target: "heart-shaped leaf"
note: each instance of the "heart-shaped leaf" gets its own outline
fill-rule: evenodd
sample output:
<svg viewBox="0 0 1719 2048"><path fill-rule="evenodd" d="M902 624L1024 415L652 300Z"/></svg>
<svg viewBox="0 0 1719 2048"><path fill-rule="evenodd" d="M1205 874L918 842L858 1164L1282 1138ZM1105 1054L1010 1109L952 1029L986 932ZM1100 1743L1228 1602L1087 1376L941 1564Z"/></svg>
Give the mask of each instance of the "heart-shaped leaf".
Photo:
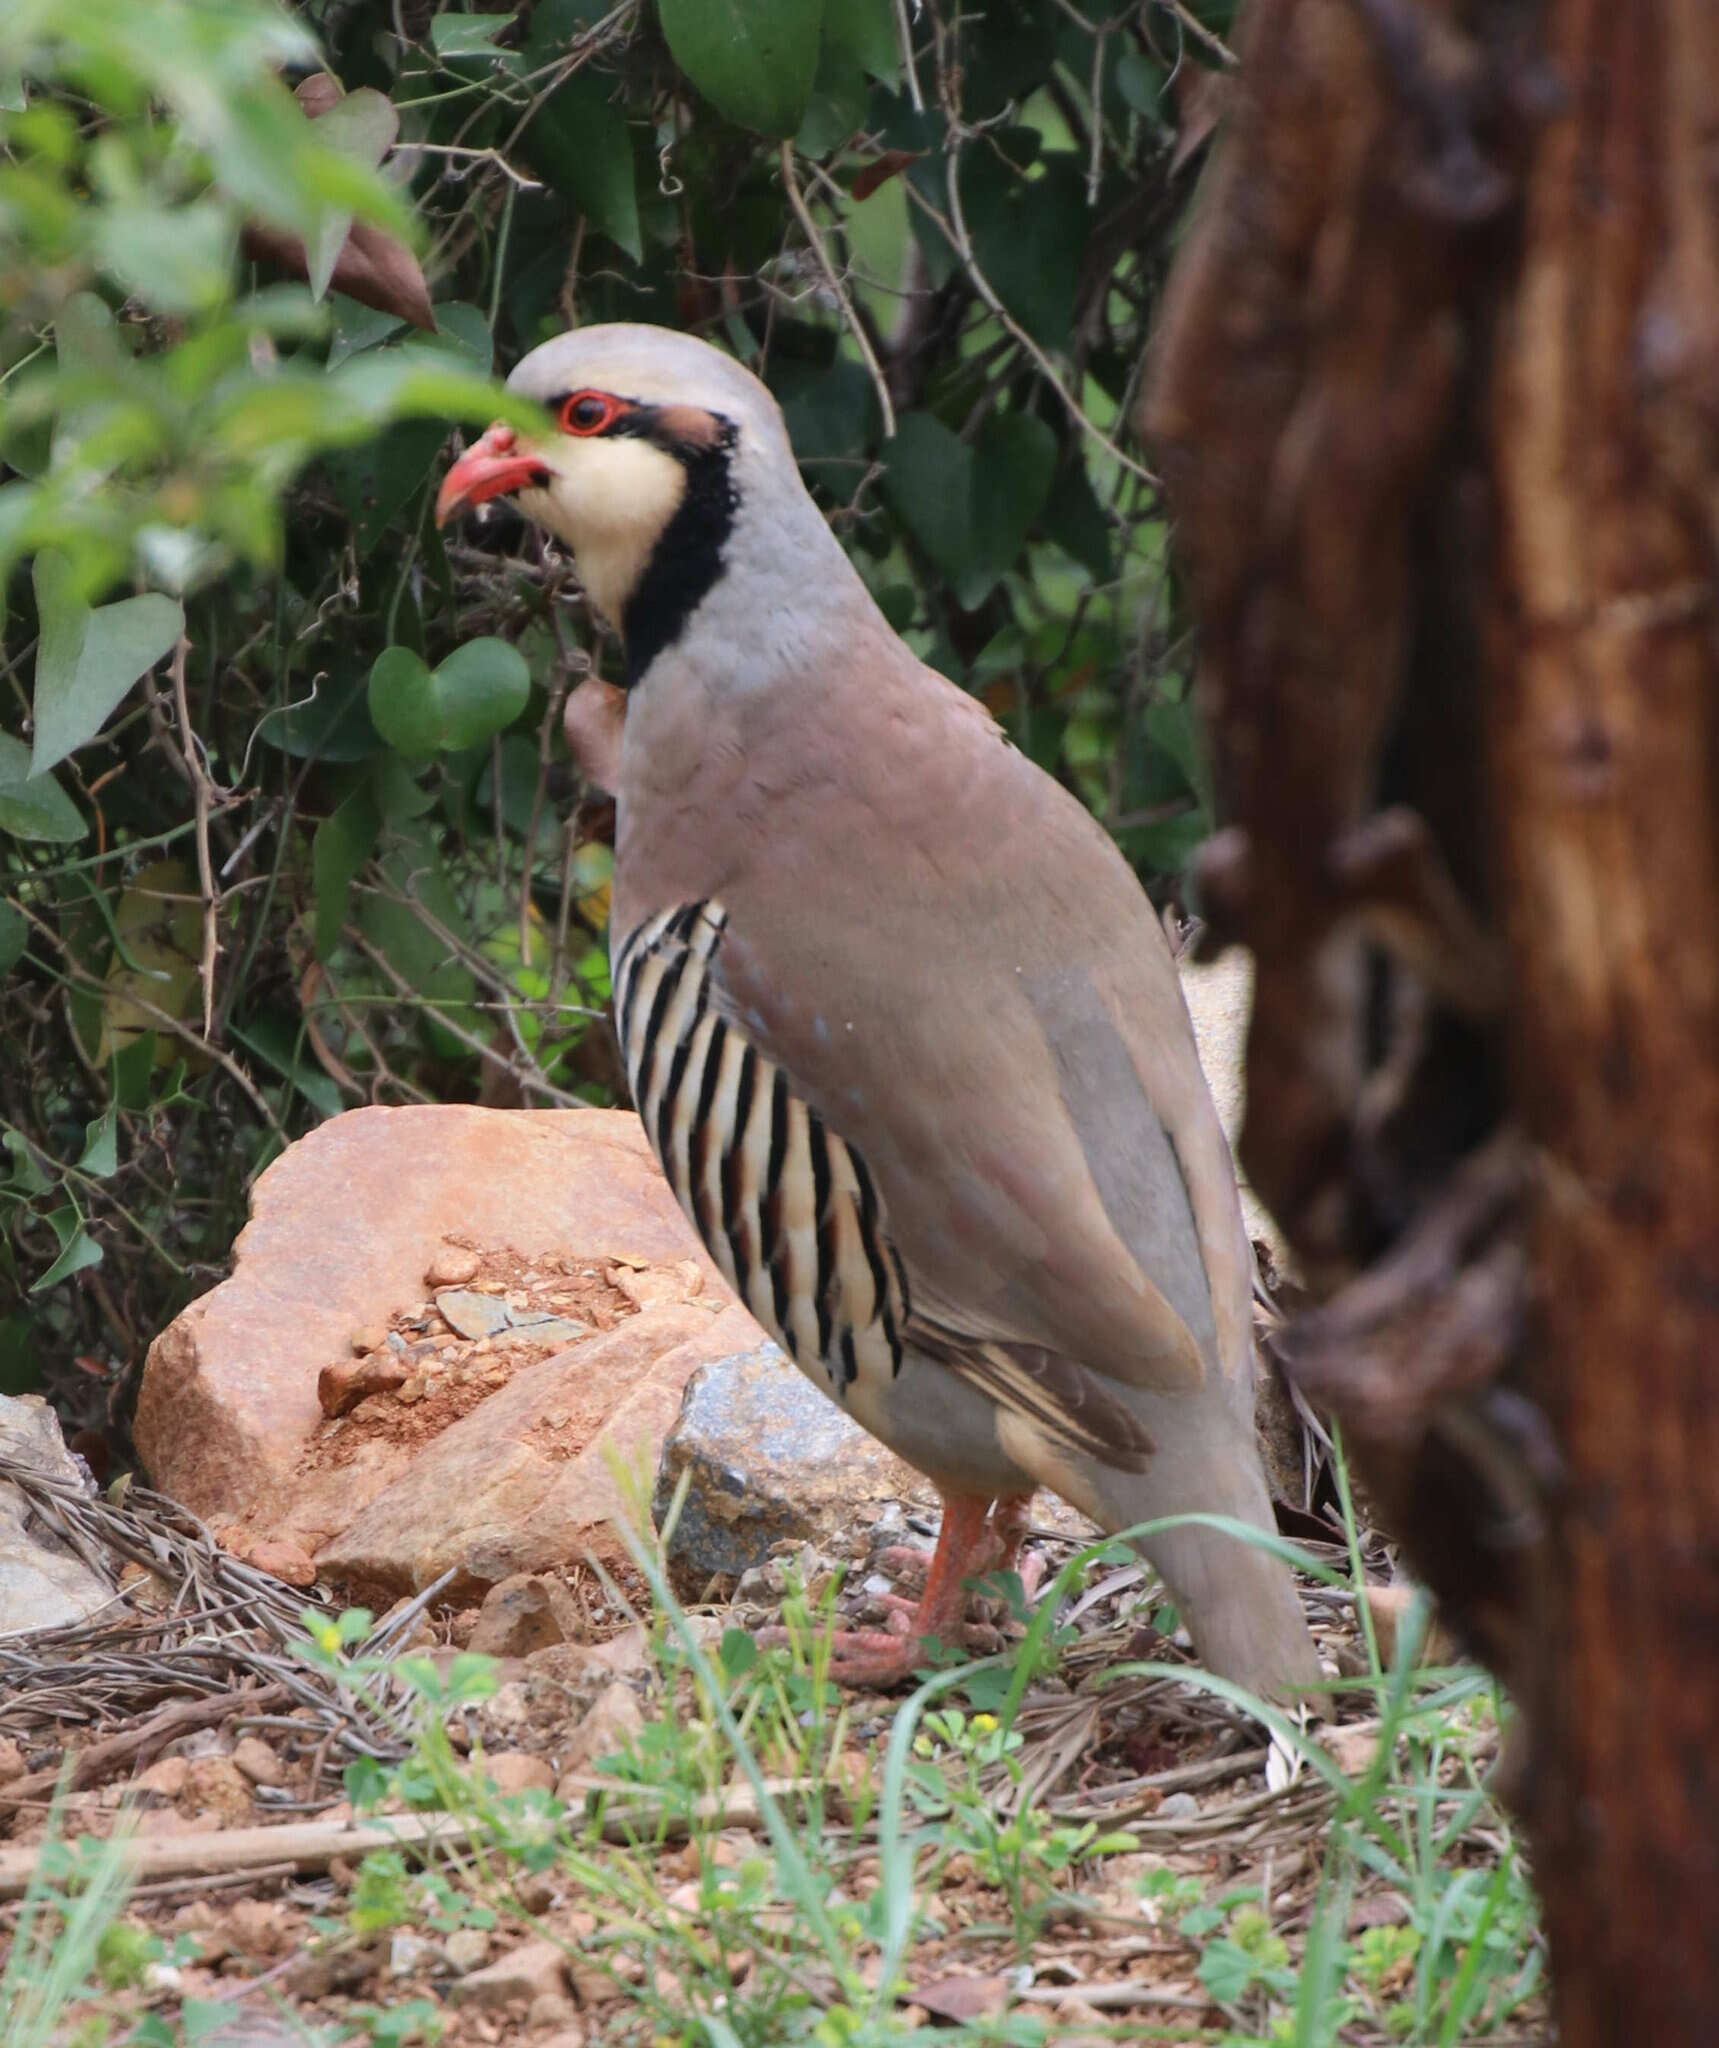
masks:
<svg viewBox="0 0 1719 2048"><path fill-rule="evenodd" d="M985 592L1014 563L1045 503L1057 460L1056 434L1044 421L1024 412L994 413L983 426L975 446L971 481L975 582L983 580Z"/></svg>
<svg viewBox="0 0 1719 2048"><path fill-rule="evenodd" d="M771 137L790 137L797 131L810 99L820 52L822 0L659 0L659 18L673 57L695 86L727 119Z"/></svg>
<svg viewBox="0 0 1719 2048"><path fill-rule="evenodd" d="M965 611L976 608L1016 559L1045 502L1057 456L1056 435L1044 422L1023 413L1001 413L989 419L971 448L931 414L911 412L900 419L897 433L886 449L885 493L894 509L950 583L955 600Z"/></svg>
<svg viewBox="0 0 1719 2048"><path fill-rule="evenodd" d="M318 120L318 139L370 169L380 165L398 134L398 114L391 101L374 88L361 88L344 95L330 75L324 72L304 81L295 93L308 118ZM306 263L313 299L324 299L353 225L353 216L345 211L326 214Z"/></svg>
<svg viewBox="0 0 1719 2048"><path fill-rule="evenodd" d="M31 777L29 751L20 740L0 733L0 831L24 840L57 842L82 839L88 828L77 808L51 774Z"/></svg>
<svg viewBox="0 0 1719 2048"><path fill-rule="evenodd" d="M440 751L455 751L482 743L511 723L526 705L531 677L526 662L510 644L492 637L482 637L462 645L433 671L410 649L397 646L386 649L371 668L368 697L371 718L384 739L408 758L426 758Z"/></svg>
<svg viewBox="0 0 1719 2048"><path fill-rule="evenodd" d="M642 254L632 146L625 118L611 99L605 83L585 71L576 72L547 97L521 138L521 150L544 178L576 206L598 230L606 234L637 262Z"/></svg>
<svg viewBox="0 0 1719 2048"><path fill-rule="evenodd" d="M157 593L147 593L92 610L76 597L70 564L61 556L44 551L35 561L34 584L41 630L36 665L33 707L34 745L30 763L30 776L41 776L94 735L134 683L172 648L185 627L183 613L177 601Z"/></svg>
<svg viewBox="0 0 1719 2048"><path fill-rule="evenodd" d="M73 1207L68 1205L49 1213L47 1219L60 1245L59 1255L46 1272L32 1284L30 1291L36 1294L81 1270L101 1262L103 1251L86 1229L81 1214Z"/></svg>
<svg viewBox="0 0 1719 2048"><path fill-rule="evenodd" d="M972 452L953 431L930 413L911 412L899 417L896 434L885 447L884 493L891 506L945 576L955 579L965 571L971 559Z"/></svg>

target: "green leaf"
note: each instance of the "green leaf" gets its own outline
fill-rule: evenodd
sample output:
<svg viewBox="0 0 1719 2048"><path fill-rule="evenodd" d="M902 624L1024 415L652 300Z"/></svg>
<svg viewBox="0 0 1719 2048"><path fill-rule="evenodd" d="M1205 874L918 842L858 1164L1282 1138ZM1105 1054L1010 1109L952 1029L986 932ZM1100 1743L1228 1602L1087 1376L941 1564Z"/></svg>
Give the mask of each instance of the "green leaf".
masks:
<svg viewBox="0 0 1719 2048"><path fill-rule="evenodd" d="M1114 572L1110 526L1079 455L1071 455L1057 473L1044 508L1044 528L1047 536L1089 572L1095 582L1107 582Z"/></svg>
<svg viewBox="0 0 1719 2048"><path fill-rule="evenodd" d="M430 38L437 55L444 63L470 67L475 59L491 67L517 74L525 69L519 52L497 48L494 37L511 26L515 18L512 13L487 13L465 14L441 13L430 23Z"/></svg>
<svg viewBox="0 0 1719 2048"><path fill-rule="evenodd" d="M498 806L493 773L493 761L486 763L476 786L475 802L489 810L495 822L522 837L529 830L540 770L539 747L534 737L522 733L505 736L500 743L501 794ZM560 826L544 809L538 816L539 851L546 851L559 841Z"/></svg>
<svg viewBox="0 0 1719 2048"><path fill-rule="evenodd" d="M954 579L969 566L972 548L971 504L972 482L972 452L960 438L932 414L912 411L898 418L896 435L886 444L883 489L888 502L940 570Z"/></svg>
<svg viewBox="0 0 1719 2048"><path fill-rule="evenodd" d="M236 1041L268 1064L288 1082L325 1118L339 1114L343 1104L339 1086L305 1050L302 1022L268 1010L247 1017L231 1019L229 1030Z"/></svg>
<svg viewBox="0 0 1719 2048"><path fill-rule="evenodd" d="M95 1178L106 1179L118 1170L116 1114L111 1108L87 1125L85 1149L78 1162L79 1170Z"/></svg>
<svg viewBox="0 0 1719 2048"><path fill-rule="evenodd" d="M61 1247L59 1255L50 1267L30 1288L30 1293L37 1293L86 1268L102 1262L102 1250L85 1228L82 1216L74 1207L68 1205L49 1213L47 1219Z"/></svg>
<svg viewBox="0 0 1719 2048"><path fill-rule="evenodd" d="M83 838L89 828L76 807L51 774L31 777L29 765L29 750L16 738L0 733L0 830L22 840L59 842Z"/></svg>
<svg viewBox="0 0 1719 2048"><path fill-rule="evenodd" d="M22 956L27 946L29 934L28 923L22 912L12 903L0 899L0 975L7 974Z"/></svg>
<svg viewBox="0 0 1719 2048"><path fill-rule="evenodd" d="M445 932L469 941L468 925L432 834L419 827L406 829L382 859L383 872L401 900L378 893L365 893L357 914L364 933L420 997L419 1022L429 1042L448 1057L469 1057L469 1048L440 1025L436 1012L447 1011L469 1030L482 1021L469 1010L477 990L473 976L458 958L451 958ZM416 903L441 930L434 930L413 907Z"/></svg>
<svg viewBox="0 0 1719 2048"><path fill-rule="evenodd" d="M313 759L332 764L364 760L378 754L384 745L371 720L366 703L364 676L337 671L332 677L316 679L311 696L271 709L257 722L256 739L294 758Z"/></svg>
<svg viewBox="0 0 1719 2048"><path fill-rule="evenodd" d="M1157 120L1160 116L1161 100L1164 84L1164 70L1130 45L1118 56L1114 71L1114 82L1124 101L1132 110Z"/></svg>
<svg viewBox="0 0 1719 2048"><path fill-rule="evenodd" d="M397 137L399 122L398 112L387 96L372 87L361 87L346 93L315 121L316 140L371 168L378 167Z"/></svg>
<svg viewBox="0 0 1719 2048"><path fill-rule="evenodd" d="M444 301L434 307L438 327L434 335L417 335L414 345L421 348L444 347L450 355L469 364L482 375L488 376L493 365L494 344L488 321L481 308L464 301Z"/></svg>
<svg viewBox="0 0 1719 2048"><path fill-rule="evenodd" d="M930 413L909 413L899 421L897 435L886 447L885 495L896 512L950 582L957 603L966 611L976 607L1013 563L1045 501L1056 460L1056 437L1050 428L1029 414L994 414L971 449Z"/></svg>
<svg viewBox="0 0 1719 2048"><path fill-rule="evenodd" d="M400 421L358 448L333 454L326 459L326 467L336 495L352 522L355 546L360 560L367 558L393 525L395 519L426 480L447 435L444 427L430 421Z"/></svg>
<svg viewBox="0 0 1719 2048"><path fill-rule="evenodd" d="M743 1629L732 1627L724 1630L718 1650L718 1659L724 1677L732 1681L742 1676L756 1664L759 1654L756 1638Z"/></svg>
<svg viewBox="0 0 1719 2048"><path fill-rule="evenodd" d="M3 1185L20 1188L27 1194L35 1195L43 1192L52 1184L22 1133L12 1129L0 1130L0 1148L11 1155L13 1163Z"/></svg>
<svg viewBox="0 0 1719 2048"><path fill-rule="evenodd" d="M811 157L826 157L868 122L872 80L893 86L901 72L901 48L892 0L824 0L819 63L809 104L795 139L797 150Z"/></svg>
<svg viewBox="0 0 1719 2048"><path fill-rule="evenodd" d="M142 1113L150 1108L150 1089L157 1046L157 1036L153 1030L144 1030L115 1049L109 1058L110 1090L116 1106L130 1113Z"/></svg>
<svg viewBox="0 0 1719 2048"><path fill-rule="evenodd" d="M360 88L346 94L316 120L316 142L370 169L380 165L398 134L398 113L389 98L373 88ZM326 297L331 279L354 222L354 214L347 209L326 209L308 249L307 276L313 301L320 302Z"/></svg>
<svg viewBox="0 0 1719 2048"><path fill-rule="evenodd" d="M1227 1937L1220 1937L1206 1946L1196 1973L1216 2001L1222 2006L1235 2006L1256 1978L1255 1960Z"/></svg>
<svg viewBox="0 0 1719 2048"><path fill-rule="evenodd" d="M976 565L970 584L984 583L980 596L1014 563L1046 500L1059 451L1054 431L1034 415L1008 412L991 415L980 432L974 452L972 482L973 551Z"/></svg>
<svg viewBox="0 0 1719 2048"><path fill-rule="evenodd" d="M229 295L238 223L233 208L221 199L207 199L172 208L142 202L113 205L100 209L94 242L100 263L155 312L177 319L215 310Z"/></svg>
<svg viewBox="0 0 1719 2048"><path fill-rule="evenodd" d="M33 1319L20 1312L0 1320L0 1395L18 1395L39 1391L43 1377L36 1350L37 1328Z"/></svg>
<svg viewBox="0 0 1719 2048"><path fill-rule="evenodd" d="M369 784L364 782L317 827L312 850L313 889L316 903L314 945L317 959L326 961L341 938L351 884L374 847L381 828L381 813Z"/></svg>
<svg viewBox="0 0 1719 2048"><path fill-rule="evenodd" d="M172 648L185 627L179 603L159 593L147 593L92 610L80 602L73 591L71 565L60 555L44 551L35 561L34 583L41 633L37 657L33 709L35 733L29 773L39 777L93 737L133 684Z"/></svg>
<svg viewBox="0 0 1719 2048"><path fill-rule="evenodd" d="M964 209L977 260L1004 304L1041 345L1054 350L1068 347L1078 270L1093 218L1086 204L1083 166L1067 151L1045 155L1042 176L998 176L999 162L970 149L961 157L961 187ZM1005 131L1011 145L1017 131Z"/></svg>
<svg viewBox="0 0 1719 2048"><path fill-rule="evenodd" d="M478 745L506 727L521 713L529 696L530 672L523 658L509 643L485 636L462 645L432 672L411 649L397 646L387 648L371 667L368 700L372 719L385 740L408 758L417 759Z"/></svg>
<svg viewBox="0 0 1719 2048"><path fill-rule="evenodd" d="M727 119L771 137L791 137L799 127L809 102L819 60L822 0L659 0L659 16L672 56L694 85Z"/></svg>
<svg viewBox="0 0 1719 2048"><path fill-rule="evenodd" d="M898 28L892 0L823 0L822 41L826 50L839 50L879 81L893 82L901 70L901 49Z"/></svg>
<svg viewBox="0 0 1719 2048"><path fill-rule="evenodd" d="M539 174L636 262L643 254L634 172L634 161L628 126L605 81L582 68L551 93L521 139L521 151Z"/></svg>

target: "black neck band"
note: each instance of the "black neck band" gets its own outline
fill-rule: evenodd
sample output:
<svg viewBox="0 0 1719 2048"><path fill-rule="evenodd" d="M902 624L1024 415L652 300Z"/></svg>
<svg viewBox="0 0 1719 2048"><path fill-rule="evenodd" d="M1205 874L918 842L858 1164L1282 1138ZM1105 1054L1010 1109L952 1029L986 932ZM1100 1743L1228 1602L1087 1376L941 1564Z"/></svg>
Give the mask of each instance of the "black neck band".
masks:
<svg viewBox="0 0 1719 2048"><path fill-rule="evenodd" d="M722 555L732 529L739 495L730 470L736 430L727 424L715 445L707 448L677 447L672 451L685 469L688 483L682 501L663 531L639 581L625 603L621 625L627 660L627 684L640 682L658 655L680 637L690 618L722 573Z"/></svg>

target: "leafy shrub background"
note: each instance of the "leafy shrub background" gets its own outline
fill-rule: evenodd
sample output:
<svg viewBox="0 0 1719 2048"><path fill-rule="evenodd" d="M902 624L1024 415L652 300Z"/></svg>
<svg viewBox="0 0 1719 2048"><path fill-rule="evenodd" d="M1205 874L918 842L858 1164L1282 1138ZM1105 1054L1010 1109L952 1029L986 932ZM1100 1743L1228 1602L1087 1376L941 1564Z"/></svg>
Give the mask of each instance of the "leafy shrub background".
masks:
<svg viewBox="0 0 1719 2048"><path fill-rule="evenodd" d="M223 1270L251 1179L293 1135L354 1103L468 1100L543 1106L616 1100L620 1077L605 1016L606 804L579 788L559 730L566 693L588 674L619 675L617 651L556 555L505 510L438 535L429 512L450 435L509 409L488 378L570 323L643 319L703 332L752 364L782 400L803 469L891 620L926 658L988 701L1026 751L1079 792L1160 894L1209 824L1159 497L1121 423L1228 58L1229 7L1163 0L689 0L543 0L489 13L426 0L7 0L0 37L0 978L0 1391L44 1386L92 1435L117 1422L151 1336Z"/></svg>

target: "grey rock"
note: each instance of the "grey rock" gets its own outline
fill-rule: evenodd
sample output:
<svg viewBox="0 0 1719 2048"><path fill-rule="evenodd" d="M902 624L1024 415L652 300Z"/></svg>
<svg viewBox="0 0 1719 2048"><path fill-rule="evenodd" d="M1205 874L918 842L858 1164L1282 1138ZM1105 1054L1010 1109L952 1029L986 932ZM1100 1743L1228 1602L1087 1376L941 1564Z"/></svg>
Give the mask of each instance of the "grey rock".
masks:
<svg viewBox="0 0 1719 2048"><path fill-rule="evenodd" d="M568 1346L580 1341L591 1334L591 1326L573 1319L545 1314L524 1313L511 1316L511 1327L530 1336L533 1341L551 1343L558 1346Z"/></svg>
<svg viewBox="0 0 1719 2048"><path fill-rule="evenodd" d="M499 1297L467 1289L446 1289L436 1293L435 1300L439 1312L457 1334L470 1341L494 1334L507 1327L510 1319L508 1307Z"/></svg>
<svg viewBox="0 0 1719 2048"><path fill-rule="evenodd" d="M1159 1820L1177 1820L1198 1818L1201 1810L1198 1800L1190 1793L1183 1791L1174 1791L1165 1796L1153 1817Z"/></svg>
<svg viewBox="0 0 1719 2048"><path fill-rule="evenodd" d="M451 1988L451 2003L491 2011L514 2003L526 2007L545 1994L565 1996L567 1983L565 1952L552 1942L535 1939L464 1977Z"/></svg>
<svg viewBox="0 0 1719 2048"><path fill-rule="evenodd" d="M114 1589L42 1522L21 1490L0 1476L0 1636L64 1627L85 1619L112 1600ZM0 1396L0 1458L85 1490L85 1479L62 1441L56 1416L40 1396Z"/></svg>
<svg viewBox="0 0 1719 2048"><path fill-rule="evenodd" d="M705 1365L688 1380L679 1417L666 1439L653 1500L653 1516L662 1525L683 1472L690 1475L687 1497L670 1541L670 1562L691 1577L743 1573L764 1563L776 1546L790 1540L849 1552L856 1532L869 1531L887 1502L935 1500L929 1482L887 1450L801 1374L773 1343Z"/></svg>
<svg viewBox="0 0 1719 2048"><path fill-rule="evenodd" d="M387 1970L388 1976L398 1978L408 1977L446 1963L446 1953L433 1941L409 1932L395 1932L391 1937Z"/></svg>
<svg viewBox="0 0 1719 2048"><path fill-rule="evenodd" d="M479 1969L489 1961L491 1943L488 1932L478 1928L463 1927L454 1930L446 1937L444 1948L449 1964L458 1972L465 1974Z"/></svg>

